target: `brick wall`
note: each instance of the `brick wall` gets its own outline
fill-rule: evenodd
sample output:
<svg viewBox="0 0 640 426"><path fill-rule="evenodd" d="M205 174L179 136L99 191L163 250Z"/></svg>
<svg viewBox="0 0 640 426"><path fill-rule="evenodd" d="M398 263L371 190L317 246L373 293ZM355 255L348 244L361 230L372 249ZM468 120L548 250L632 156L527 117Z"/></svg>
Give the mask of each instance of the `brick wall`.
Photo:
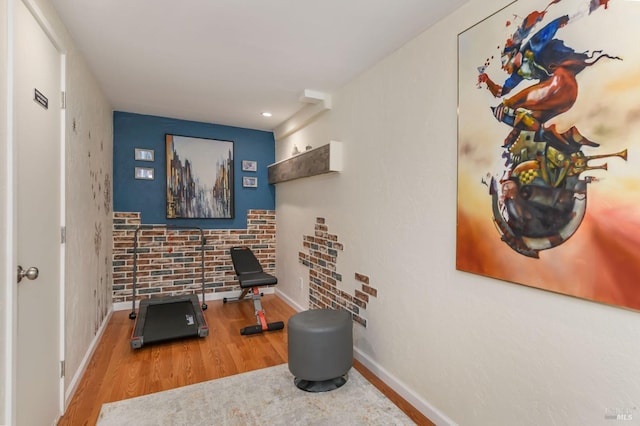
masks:
<svg viewBox="0 0 640 426"><path fill-rule="evenodd" d="M338 255L343 249L343 244L338 241L338 236L329 233L324 218L317 218L314 235L303 236L303 246L309 253L299 252L299 262L309 268L309 309L344 309L350 312L354 321L366 327L367 322L362 316L362 311L366 309L370 296L377 297L377 290L370 285L368 276L356 272L353 279L360 284L360 290L356 289L353 295L338 288L338 283L343 281L343 275L337 272L336 265Z"/></svg>
<svg viewBox="0 0 640 426"><path fill-rule="evenodd" d="M160 296L184 294L200 294L202 285L201 250L202 244L199 230L168 229L159 225L152 230L142 229L138 231L138 248L136 282L138 299ZM204 229L205 247L204 245L205 293L227 292L240 289L236 279L229 251L232 246L249 246L256 255L266 272L275 273L275 241L276 229L275 210L249 210L247 216L247 229ZM140 212L113 212L113 303L130 302L132 298L134 239L135 230L140 224Z"/></svg>

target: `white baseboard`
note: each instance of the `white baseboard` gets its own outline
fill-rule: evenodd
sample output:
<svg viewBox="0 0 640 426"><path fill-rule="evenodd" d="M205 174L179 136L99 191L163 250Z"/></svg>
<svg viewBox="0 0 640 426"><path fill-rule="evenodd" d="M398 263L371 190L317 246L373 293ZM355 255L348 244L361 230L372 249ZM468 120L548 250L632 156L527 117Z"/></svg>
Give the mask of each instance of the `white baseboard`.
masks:
<svg viewBox="0 0 640 426"><path fill-rule="evenodd" d="M74 374L65 393L65 399L64 406L65 412L75 392L80 381L84 374L88 364L100 340L113 313L113 308L109 310L96 334L92 340L78 368Z"/></svg>
<svg viewBox="0 0 640 426"><path fill-rule="evenodd" d="M298 304L286 294L279 290L276 290L276 294L297 312L300 312L304 310L309 309Z"/></svg>
<svg viewBox="0 0 640 426"><path fill-rule="evenodd" d="M398 379L387 371L356 347L354 347L355 358L359 361L376 376L401 396L415 408L423 414L438 426L456 426L457 424L443 413L418 395Z"/></svg>
<svg viewBox="0 0 640 426"><path fill-rule="evenodd" d="M240 289L236 291L232 291L213 293L205 293L205 301L214 300L221 300L225 298L231 298L238 297L241 293ZM113 310L116 311L131 310L132 306L132 301L126 302L118 302L113 304ZM267 287L260 290L262 294L274 294L274 287ZM201 293L197 293L198 297L201 298Z"/></svg>

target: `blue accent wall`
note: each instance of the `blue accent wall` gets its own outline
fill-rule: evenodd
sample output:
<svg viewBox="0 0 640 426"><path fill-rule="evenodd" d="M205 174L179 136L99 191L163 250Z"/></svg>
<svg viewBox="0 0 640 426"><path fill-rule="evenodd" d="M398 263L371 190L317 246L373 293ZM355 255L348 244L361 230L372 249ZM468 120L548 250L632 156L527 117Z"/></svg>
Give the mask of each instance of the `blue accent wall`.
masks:
<svg viewBox="0 0 640 426"><path fill-rule="evenodd" d="M275 209L275 186L268 184L267 166L275 162L275 143L273 133L242 128L122 112L115 111L114 116L113 197L114 211L141 213L141 224L170 224L182 226L194 226L206 229L243 229L247 227L246 219L247 209L260 209L271 210ZM166 185L165 134L171 134L201 138L225 140L234 142L234 182L235 210L233 219L166 219ZM134 167L154 167L155 180L146 180L134 179ZM134 156L135 148L153 149L155 158L153 162L136 161ZM241 168L242 160L257 160L258 172L243 172ZM258 177L258 188L242 188L242 176Z"/></svg>

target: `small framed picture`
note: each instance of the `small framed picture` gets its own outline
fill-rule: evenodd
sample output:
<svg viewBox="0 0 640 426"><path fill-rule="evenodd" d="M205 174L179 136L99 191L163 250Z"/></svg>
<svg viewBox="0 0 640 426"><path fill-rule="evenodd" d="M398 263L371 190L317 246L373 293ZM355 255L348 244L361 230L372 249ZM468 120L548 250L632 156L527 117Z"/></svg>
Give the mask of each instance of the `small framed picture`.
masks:
<svg viewBox="0 0 640 426"><path fill-rule="evenodd" d="M135 148L135 160L142 161L150 161L150 162L154 161L154 150L150 149Z"/></svg>
<svg viewBox="0 0 640 426"><path fill-rule="evenodd" d="M153 180L154 178L154 168L135 167L135 179L149 180Z"/></svg>
<svg viewBox="0 0 640 426"><path fill-rule="evenodd" d="M253 177L245 176L243 178L243 187L254 187L254 188L258 186L258 181L257 177Z"/></svg>
<svg viewBox="0 0 640 426"><path fill-rule="evenodd" d="M243 160L242 163L242 171L249 171L253 172L257 171L257 161L245 160Z"/></svg>

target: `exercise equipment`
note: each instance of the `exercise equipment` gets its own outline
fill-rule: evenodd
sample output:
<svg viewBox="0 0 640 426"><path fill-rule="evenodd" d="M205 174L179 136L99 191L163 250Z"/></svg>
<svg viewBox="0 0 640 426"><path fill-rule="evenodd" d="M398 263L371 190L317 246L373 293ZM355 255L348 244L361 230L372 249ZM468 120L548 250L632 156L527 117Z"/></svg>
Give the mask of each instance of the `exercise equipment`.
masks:
<svg viewBox="0 0 640 426"><path fill-rule="evenodd" d="M241 335L257 334L266 331L272 331L284 329L284 323L280 321L276 322L268 323L263 310L260 299L262 295L259 290L260 286L276 285L278 281L276 277L264 272L258 260L249 247L232 247L230 251L232 262L242 291L238 298L224 298L222 302L245 300L249 292L251 292L250 299L253 300L257 324L245 327L240 330Z"/></svg>
<svg viewBox="0 0 640 426"><path fill-rule="evenodd" d="M132 308L129 318L136 321L131 335L130 344L132 349L138 349L147 344L175 339L193 337L207 337L209 330L203 311L207 309L205 298L204 250L205 240L202 228L165 225L139 225L134 232ZM153 229L182 230L196 230L200 231L201 272L202 294L202 305L195 294L186 295L168 296L158 298L144 299L139 304L138 314L136 314L135 307L137 284L137 272L138 246L139 240L138 235L140 231Z"/></svg>

